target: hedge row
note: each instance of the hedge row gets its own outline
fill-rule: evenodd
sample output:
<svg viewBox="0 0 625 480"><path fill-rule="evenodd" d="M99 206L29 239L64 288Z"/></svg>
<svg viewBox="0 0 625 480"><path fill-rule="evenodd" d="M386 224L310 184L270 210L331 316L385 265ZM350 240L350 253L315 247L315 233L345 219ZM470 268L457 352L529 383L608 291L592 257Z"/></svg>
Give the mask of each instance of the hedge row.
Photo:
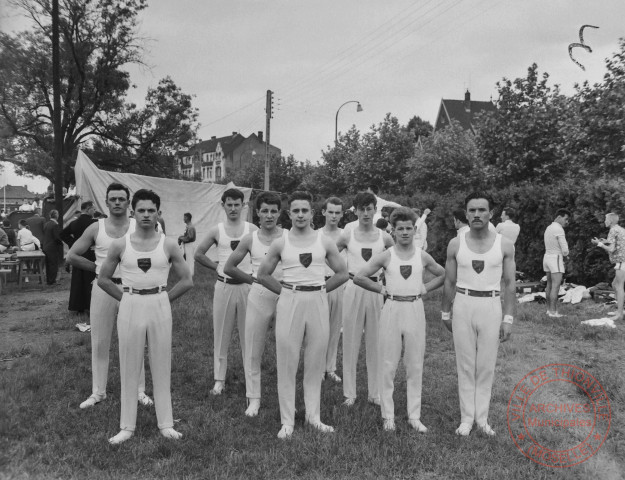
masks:
<svg viewBox="0 0 625 480"><path fill-rule="evenodd" d="M499 223L502 207L509 206L516 208L521 232L516 244L516 255L517 269L523 272L531 279L540 279L544 274L542 270L542 259L544 252L543 232L553 220L557 209L566 208L573 213L572 220L566 230L570 253L567 265L566 281L590 286L602 281L610 281L615 276L606 252L593 246L590 241L593 237L607 237L608 230L604 225L605 214L612 211L622 216L625 226L625 181L600 179L590 182L578 182L570 179L548 187L527 184L488 191L496 201L494 223ZM446 248L449 240L455 236L452 213L454 209L464 206L463 201L468 192L459 192L455 194L442 196L436 193L420 192L411 197L384 195L384 198L409 206L427 207L433 210L428 219L428 252L440 263L444 265ZM320 215L323 199L318 199L315 206L317 215L314 220L316 226L323 226L323 219ZM348 209L351 205L351 198L343 198Z"/></svg>

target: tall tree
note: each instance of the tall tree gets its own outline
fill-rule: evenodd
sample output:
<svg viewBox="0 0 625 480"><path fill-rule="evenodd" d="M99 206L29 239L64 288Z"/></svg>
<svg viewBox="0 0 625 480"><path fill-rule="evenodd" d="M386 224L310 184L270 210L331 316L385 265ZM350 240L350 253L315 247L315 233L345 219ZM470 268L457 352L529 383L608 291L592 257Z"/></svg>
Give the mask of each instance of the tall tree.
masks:
<svg viewBox="0 0 625 480"><path fill-rule="evenodd" d="M414 134L414 141L417 141L420 137L422 141L433 133L433 126L428 122L415 115L409 121L406 126L406 129Z"/></svg>
<svg viewBox="0 0 625 480"><path fill-rule="evenodd" d="M537 64L529 66L526 78L518 78L512 81L505 78L497 83L499 98L496 111L482 114L478 122L476 139L480 155L489 169L489 177L503 186L514 182L527 181L535 181L546 183L563 174L571 167L563 161L560 151L563 140L559 128L559 119L566 108L568 100L560 94L558 85L552 87L548 84L549 74L539 74Z"/></svg>
<svg viewBox="0 0 625 480"><path fill-rule="evenodd" d="M146 0L60 0L61 115L62 152L66 180L70 178L76 150L85 143L95 149L125 154L127 165L133 162L134 169L151 168L154 160L183 147L193 138L196 130L197 111L191 107L189 96L182 93L169 77L162 81L157 88L149 90L144 109L127 103L125 98L130 85L129 73L123 69L130 64L142 63L142 49L137 27L138 14L147 7ZM15 164L18 171L53 178L52 152L53 148L52 119L53 113L50 53L51 49L51 11L49 0L13 0L12 4L28 16L32 24L32 29L13 35L0 33L0 114L10 133L10 138L0 139L4 159ZM116 169L125 169L122 162Z"/></svg>
<svg viewBox="0 0 625 480"><path fill-rule="evenodd" d="M300 189L303 181L310 171L312 167L309 162L301 162L296 160L292 154L287 157L280 157L274 156L270 161L270 186L273 191L289 194L296 190ZM264 181L264 160L260 161L256 160L251 162L245 169L238 170L224 179L221 183L234 182L237 186L248 187L260 190L263 189Z"/></svg>

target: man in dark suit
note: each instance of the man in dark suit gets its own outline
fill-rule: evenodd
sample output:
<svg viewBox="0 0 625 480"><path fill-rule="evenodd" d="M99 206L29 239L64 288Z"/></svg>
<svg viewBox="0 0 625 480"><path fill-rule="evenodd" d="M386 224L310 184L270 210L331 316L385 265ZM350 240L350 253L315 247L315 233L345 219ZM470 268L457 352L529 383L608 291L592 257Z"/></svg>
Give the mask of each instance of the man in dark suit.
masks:
<svg viewBox="0 0 625 480"><path fill-rule="evenodd" d="M58 218L59 214L57 210L50 210L50 220L44 225L43 232L44 232L42 245L42 249L46 257L46 270L47 284L52 285L56 284L56 280L59 264L62 258L62 242L60 235L62 230L58 222Z"/></svg>
<svg viewBox="0 0 625 480"><path fill-rule="evenodd" d="M44 240L44 227L46 223L45 219L41 215L41 210L36 208L33 216L26 219L26 223L28 227L32 233L40 242L43 246Z"/></svg>
<svg viewBox="0 0 625 480"><path fill-rule="evenodd" d="M92 283L95 278L95 272L91 272L75 267L72 270L71 284L68 310L79 312L79 313L89 309L91 298L91 293ZM71 248L75 241L80 238L89 225L98 220L94 220L95 207L93 201L86 201L81 204L81 213L77 218L64 228L61 234L61 239ZM92 249L88 249L82 256L90 261L95 262L95 254Z"/></svg>

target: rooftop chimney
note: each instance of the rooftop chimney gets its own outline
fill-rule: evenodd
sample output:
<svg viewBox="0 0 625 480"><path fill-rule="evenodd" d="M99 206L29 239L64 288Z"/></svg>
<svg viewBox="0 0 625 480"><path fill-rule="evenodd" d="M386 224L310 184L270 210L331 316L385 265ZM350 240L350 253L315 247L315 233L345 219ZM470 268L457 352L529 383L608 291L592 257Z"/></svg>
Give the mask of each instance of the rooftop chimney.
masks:
<svg viewBox="0 0 625 480"><path fill-rule="evenodd" d="M263 142L263 131L258 131L257 136L259 141L262 142Z"/></svg>
<svg viewBox="0 0 625 480"><path fill-rule="evenodd" d="M467 89L465 93L464 106L465 111L468 113L472 112L471 111L471 98L469 90Z"/></svg>
<svg viewBox="0 0 625 480"><path fill-rule="evenodd" d="M238 132L234 131L232 133L233 138L234 137L236 136Z"/></svg>
<svg viewBox="0 0 625 480"><path fill-rule="evenodd" d="M211 140L214 140L218 137L215 136L211 136Z"/></svg>

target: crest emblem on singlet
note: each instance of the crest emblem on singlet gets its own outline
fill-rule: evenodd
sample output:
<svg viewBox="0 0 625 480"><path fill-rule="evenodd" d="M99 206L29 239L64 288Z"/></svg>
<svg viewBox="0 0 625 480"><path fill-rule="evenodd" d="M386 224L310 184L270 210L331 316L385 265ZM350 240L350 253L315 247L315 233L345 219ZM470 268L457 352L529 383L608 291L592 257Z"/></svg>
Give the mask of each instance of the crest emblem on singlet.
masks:
<svg viewBox="0 0 625 480"><path fill-rule="evenodd" d="M367 261L372 257L372 249L370 248L361 248L361 255L364 260Z"/></svg>
<svg viewBox="0 0 625 480"><path fill-rule="evenodd" d="M472 266L474 270L476 273L480 274L484 269L485 264L483 260L472 260Z"/></svg>
<svg viewBox="0 0 625 480"><path fill-rule="evenodd" d="M400 272L401 276L405 279L407 279L411 276L412 272L412 265L400 265Z"/></svg>
<svg viewBox="0 0 625 480"><path fill-rule="evenodd" d="M151 258L138 258L137 261L137 265L143 272L147 273L147 272L151 267Z"/></svg>
<svg viewBox="0 0 625 480"><path fill-rule="evenodd" d="M299 254L299 258L300 262L304 267L308 268L312 262L312 253L301 253L303 254Z"/></svg>
<svg viewBox="0 0 625 480"><path fill-rule="evenodd" d="M234 240L230 242L230 246L232 251L234 251L236 249L240 242L240 240Z"/></svg>

